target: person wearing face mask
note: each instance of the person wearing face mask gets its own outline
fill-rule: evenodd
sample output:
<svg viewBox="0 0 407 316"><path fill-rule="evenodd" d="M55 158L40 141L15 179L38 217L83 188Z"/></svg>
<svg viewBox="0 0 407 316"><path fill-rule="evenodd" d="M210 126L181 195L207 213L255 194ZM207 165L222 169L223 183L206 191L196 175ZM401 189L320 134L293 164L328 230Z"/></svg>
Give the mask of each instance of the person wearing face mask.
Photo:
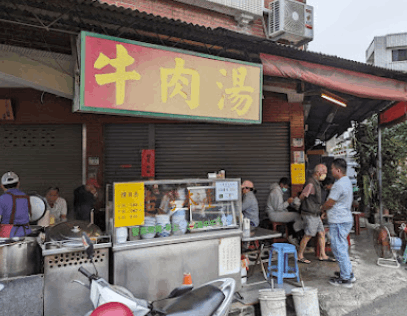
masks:
<svg viewBox="0 0 407 316"><path fill-rule="evenodd" d="M295 200L291 197L286 201L284 201L284 193L287 192L289 185L289 181L287 177L284 177L279 180L279 183L275 183L271 184L270 188L270 192L267 201L266 210L269 220L273 222L278 222L289 223L288 227L289 235L287 238L291 243L297 244L297 241L295 239L296 235L301 231L302 227L301 219L299 213L295 212L288 212L287 207Z"/></svg>
<svg viewBox="0 0 407 316"><path fill-rule="evenodd" d="M308 179L300 196L301 204L301 215L304 226L304 232L305 234L300 243L298 254L298 262L308 264L312 261L310 261L304 257L304 251L309 240L318 233L318 240L320 247L320 253L319 260L324 261L335 262L336 260L327 256L325 252L325 230L321 218L320 208L323 203L321 182L325 180L327 173L327 167L323 164L318 164L314 169L313 175Z"/></svg>

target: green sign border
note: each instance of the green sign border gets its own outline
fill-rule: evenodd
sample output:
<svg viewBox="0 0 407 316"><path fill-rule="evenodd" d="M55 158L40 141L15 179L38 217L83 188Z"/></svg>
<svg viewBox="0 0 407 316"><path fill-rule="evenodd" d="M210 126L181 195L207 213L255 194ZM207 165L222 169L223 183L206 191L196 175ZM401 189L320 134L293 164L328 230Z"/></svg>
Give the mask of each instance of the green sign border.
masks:
<svg viewBox="0 0 407 316"><path fill-rule="evenodd" d="M146 43L120 38L85 31L81 31L81 72L80 89L79 108L75 110L75 104L73 110L81 112L104 114L108 114L143 117L170 119L178 119L208 121L229 122L251 124L261 124L262 120L262 105L261 107L263 80L263 65L259 64L235 60L194 52ZM85 67L84 65L86 48L85 43L85 37L94 37L147 47L164 50L190 55L217 60L247 65L261 68L260 69L260 77L259 98L260 102L259 109L259 120L254 120L234 119L226 118L199 116L185 115L151 112L126 110L89 107L84 105L84 94L85 84L83 78L85 78Z"/></svg>

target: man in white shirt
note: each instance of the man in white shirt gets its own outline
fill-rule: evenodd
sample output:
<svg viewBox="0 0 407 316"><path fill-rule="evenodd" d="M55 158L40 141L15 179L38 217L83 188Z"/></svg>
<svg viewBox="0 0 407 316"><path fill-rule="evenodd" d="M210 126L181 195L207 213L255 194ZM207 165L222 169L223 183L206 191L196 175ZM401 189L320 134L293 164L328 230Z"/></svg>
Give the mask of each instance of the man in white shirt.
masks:
<svg viewBox="0 0 407 316"><path fill-rule="evenodd" d="M56 224L67 220L67 203L65 199L59 196L59 188L57 187L51 187L47 189L45 197L46 201L47 209L51 213L49 214L50 218L50 224Z"/></svg>
<svg viewBox="0 0 407 316"><path fill-rule="evenodd" d="M331 247L339 265L340 271L335 273L336 277L329 280L330 285L341 286L348 288L352 288L352 283L356 281L352 271L352 265L349 258L347 237L353 225L353 219L351 209L353 198L353 192L351 180L346 176L347 164L344 159L339 158L334 160L331 166L331 172L333 177L337 180L334 184L326 201L321 208L321 211L327 211L327 214L331 239Z"/></svg>

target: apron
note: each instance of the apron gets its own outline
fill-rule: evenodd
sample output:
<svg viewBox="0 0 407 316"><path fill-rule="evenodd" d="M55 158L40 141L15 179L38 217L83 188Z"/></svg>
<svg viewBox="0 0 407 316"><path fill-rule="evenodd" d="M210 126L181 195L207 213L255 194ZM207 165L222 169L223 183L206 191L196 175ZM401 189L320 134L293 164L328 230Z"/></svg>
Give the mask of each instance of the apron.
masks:
<svg viewBox="0 0 407 316"><path fill-rule="evenodd" d="M18 228L14 231L14 236L11 236L11 230L15 227L23 227L24 231L24 236L26 233L26 226L29 226L29 223L23 224L14 224L14 220L16 211L16 200L19 199L24 198L22 199L27 199L29 213L31 217L31 208L30 199L28 195L13 195L13 194L9 192L4 192L7 194L11 195L13 200L12 212L11 215L10 220L8 224L4 224L0 223L0 237L4 237L9 238L14 237L17 232Z"/></svg>

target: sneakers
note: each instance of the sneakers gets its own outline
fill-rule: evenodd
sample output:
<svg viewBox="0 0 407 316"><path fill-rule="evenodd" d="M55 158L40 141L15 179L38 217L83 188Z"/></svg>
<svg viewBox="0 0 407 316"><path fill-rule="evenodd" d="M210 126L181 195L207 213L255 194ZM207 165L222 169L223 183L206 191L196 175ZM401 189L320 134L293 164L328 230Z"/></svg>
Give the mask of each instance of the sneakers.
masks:
<svg viewBox="0 0 407 316"><path fill-rule="evenodd" d="M353 286L351 280L345 280L339 277L340 278L331 278L329 281L330 284L334 286L342 286L348 288L352 288Z"/></svg>
<svg viewBox="0 0 407 316"><path fill-rule="evenodd" d="M351 283L355 283L356 281L356 276L355 278L353 271L351 274L351 280L350 278ZM334 273L337 278L341 277L340 276L340 272L336 272Z"/></svg>

